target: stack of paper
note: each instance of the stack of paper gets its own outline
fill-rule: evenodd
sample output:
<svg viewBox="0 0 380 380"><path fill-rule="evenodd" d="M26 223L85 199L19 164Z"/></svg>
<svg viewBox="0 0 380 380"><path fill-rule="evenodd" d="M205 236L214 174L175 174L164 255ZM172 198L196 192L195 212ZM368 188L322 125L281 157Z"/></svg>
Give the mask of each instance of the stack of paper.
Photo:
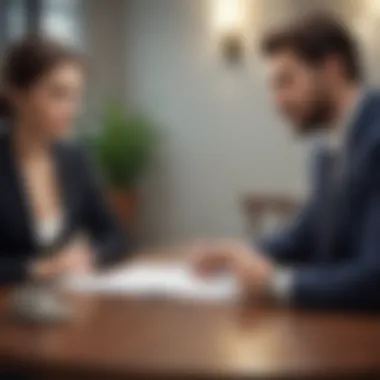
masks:
<svg viewBox="0 0 380 380"><path fill-rule="evenodd" d="M160 263L137 264L107 274L84 277L71 277L63 281L63 286L67 289L78 292L90 292L115 294L116 293L150 297L168 297L186 299L215 301L232 300L238 296L238 288L233 277L224 275L214 277L210 279L202 279L195 275L187 263L174 263L168 264Z"/></svg>

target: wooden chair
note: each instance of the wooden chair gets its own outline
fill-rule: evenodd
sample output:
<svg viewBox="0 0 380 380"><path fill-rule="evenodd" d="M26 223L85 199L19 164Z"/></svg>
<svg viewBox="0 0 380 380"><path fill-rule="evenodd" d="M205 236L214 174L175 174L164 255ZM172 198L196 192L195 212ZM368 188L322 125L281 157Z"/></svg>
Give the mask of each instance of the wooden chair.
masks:
<svg viewBox="0 0 380 380"><path fill-rule="evenodd" d="M248 223L248 233L251 238L256 239L264 234L268 232L268 228L274 229L285 225L297 212L300 209L302 202L294 197L283 195L273 195L256 193L258 194L250 194L243 199L243 207ZM268 226L268 221L272 224Z"/></svg>

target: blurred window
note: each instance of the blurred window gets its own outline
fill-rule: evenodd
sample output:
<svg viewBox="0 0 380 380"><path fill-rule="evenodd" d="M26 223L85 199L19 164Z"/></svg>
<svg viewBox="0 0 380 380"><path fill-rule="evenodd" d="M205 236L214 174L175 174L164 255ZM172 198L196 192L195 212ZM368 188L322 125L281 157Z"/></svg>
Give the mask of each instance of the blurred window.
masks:
<svg viewBox="0 0 380 380"><path fill-rule="evenodd" d="M82 11L82 0L42 0L41 15L41 28L42 32L49 36L62 40L65 42L75 46L83 46Z"/></svg>
<svg viewBox="0 0 380 380"><path fill-rule="evenodd" d="M4 14L6 14L6 20L5 24L7 25L7 39L11 40L20 38L26 32L27 28L27 15L26 0L14 0L12 1L6 1L2 3L7 4L7 8Z"/></svg>
<svg viewBox="0 0 380 380"><path fill-rule="evenodd" d="M84 46L83 38L82 15L83 0L0 0L0 53L10 41L20 38L27 33L40 32L50 37L62 40L66 43L76 46Z"/></svg>

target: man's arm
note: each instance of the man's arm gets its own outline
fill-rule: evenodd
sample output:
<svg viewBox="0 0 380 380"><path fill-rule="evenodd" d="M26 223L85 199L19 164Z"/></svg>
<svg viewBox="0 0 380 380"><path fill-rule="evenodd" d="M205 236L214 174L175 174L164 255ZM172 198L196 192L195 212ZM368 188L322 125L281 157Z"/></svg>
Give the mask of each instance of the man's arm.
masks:
<svg viewBox="0 0 380 380"><path fill-rule="evenodd" d="M354 308L380 308L380 194L375 194L369 203L366 216L362 230L363 234L358 247L359 253L354 258L343 263L339 263L322 266L312 266L294 270L290 292L290 300L296 305L310 307L322 307L333 308L337 307Z"/></svg>
<svg viewBox="0 0 380 380"><path fill-rule="evenodd" d="M263 252L279 264L290 264L307 262L313 246L312 237L313 236L312 232L314 220L314 202L311 198L304 207L291 225L283 230L272 236L265 238L258 242L257 247L259 251Z"/></svg>
<svg viewBox="0 0 380 380"><path fill-rule="evenodd" d="M360 235L356 246L352 248L354 254L344 262L340 262L322 265L313 265L292 269L291 280L288 287L289 301L297 306L324 308L380 308L380 184L380 147L377 142L373 142L374 147L372 148L365 174L361 174L368 180L368 191L365 196L367 201L360 227L360 230L352 232Z"/></svg>
<svg viewBox="0 0 380 380"><path fill-rule="evenodd" d="M196 259L194 266L200 273L207 272L209 268L228 270L234 273L244 292L249 295L253 294L268 295L288 304L300 307L317 308L380 309L380 191L374 191L368 201L366 213L361 226L361 230L355 232L361 235L360 242L355 249L358 253L345 261L327 264L305 264L298 266L290 265L284 269L275 265L278 260L267 260L262 252L252 251L251 247L241 244L216 246L202 251ZM280 250L274 253L287 253L286 259L295 258L294 251ZM291 246L281 245L282 248ZM293 236L298 236L295 232Z"/></svg>
<svg viewBox="0 0 380 380"><path fill-rule="evenodd" d="M278 263L283 265L298 263L304 263L308 261L311 256L311 252L314 247L314 239L316 202L316 196L318 195L317 184L317 174L320 163L321 148L320 145L315 145L308 162L309 184L311 191L309 198L292 223L287 227L271 236L265 237L256 244L258 251L262 252Z"/></svg>

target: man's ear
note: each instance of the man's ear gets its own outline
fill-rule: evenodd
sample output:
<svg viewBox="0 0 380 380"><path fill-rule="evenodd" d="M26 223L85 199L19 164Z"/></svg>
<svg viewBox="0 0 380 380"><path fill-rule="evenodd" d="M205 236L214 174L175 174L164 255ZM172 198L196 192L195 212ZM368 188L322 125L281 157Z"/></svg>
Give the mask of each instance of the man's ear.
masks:
<svg viewBox="0 0 380 380"><path fill-rule="evenodd" d="M7 89L6 92L8 98L12 105L16 106L14 107L19 107L25 97L25 91L24 91L17 89L11 88L13 89Z"/></svg>
<svg viewBox="0 0 380 380"><path fill-rule="evenodd" d="M344 63L342 61L341 57L335 54L332 54L326 58L323 65L325 70L329 77L330 78L335 78L344 77L346 76Z"/></svg>

